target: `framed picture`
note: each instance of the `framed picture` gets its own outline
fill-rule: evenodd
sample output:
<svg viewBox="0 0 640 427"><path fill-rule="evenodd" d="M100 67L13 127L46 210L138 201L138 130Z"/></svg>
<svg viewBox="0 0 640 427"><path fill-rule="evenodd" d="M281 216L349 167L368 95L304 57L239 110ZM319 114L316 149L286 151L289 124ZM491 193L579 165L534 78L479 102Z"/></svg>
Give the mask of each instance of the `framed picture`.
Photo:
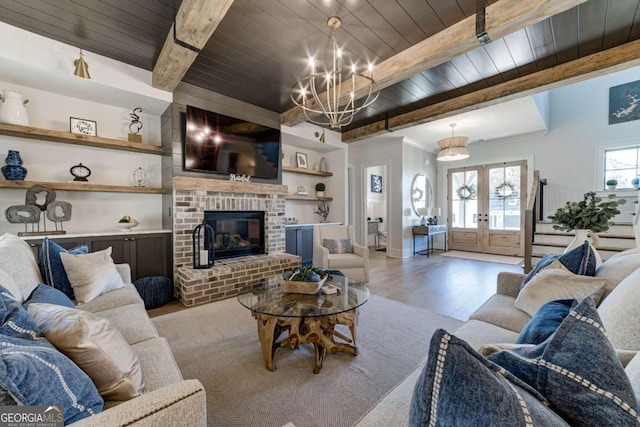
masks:
<svg viewBox="0 0 640 427"><path fill-rule="evenodd" d="M301 168L308 169L308 164L307 155L306 153L296 152L296 164L298 168Z"/></svg>
<svg viewBox="0 0 640 427"><path fill-rule="evenodd" d="M89 136L97 136L97 122L95 121L80 118L70 117L70 133L77 134Z"/></svg>
<svg viewBox="0 0 640 427"><path fill-rule="evenodd" d="M382 176L376 175L371 175L371 192L376 193L382 193Z"/></svg>
<svg viewBox="0 0 640 427"><path fill-rule="evenodd" d="M609 88L610 89L609 100L609 124L613 124L640 119L640 80Z"/></svg>

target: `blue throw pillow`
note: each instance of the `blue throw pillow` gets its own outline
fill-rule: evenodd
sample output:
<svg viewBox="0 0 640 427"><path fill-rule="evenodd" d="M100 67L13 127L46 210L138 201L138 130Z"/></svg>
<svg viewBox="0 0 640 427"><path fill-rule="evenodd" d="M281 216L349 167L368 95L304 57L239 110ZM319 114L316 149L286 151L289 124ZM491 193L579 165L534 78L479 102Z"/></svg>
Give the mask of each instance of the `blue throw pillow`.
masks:
<svg viewBox="0 0 640 427"><path fill-rule="evenodd" d="M43 303L59 305L71 308L75 308L75 306L71 300L61 291L53 287L41 283L31 294L27 300L22 305L26 311L28 310L28 306L33 303Z"/></svg>
<svg viewBox="0 0 640 427"><path fill-rule="evenodd" d="M16 301L8 290L0 285L0 334L10 337L30 339L36 339L39 335L37 326L33 320L19 302Z"/></svg>
<svg viewBox="0 0 640 427"><path fill-rule="evenodd" d="M69 281L63 264L60 257L60 253L68 253L76 255L81 254L87 254L89 250L88 245L81 245L68 250L46 237L43 240L42 249L40 255L40 267L41 273L44 283L61 291L70 298L74 298L74 294L73 289Z"/></svg>
<svg viewBox="0 0 640 427"><path fill-rule="evenodd" d="M540 271L550 265L556 259L562 263L568 270L575 274L595 277L596 267L596 258L593 247L586 240L581 246L577 247L566 253L559 256L554 254L546 254L527 275L520 286L520 290Z"/></svg>
<svg viewBox="0 0 640 427"><path fill-rule="evenodd" d="M572 307L576 306L578 301L574 299L559 300L551 301L545 304L537 311L535 315L525 326L520 333L516 342L518 344L539 344L543 342L555 332L564 319L569 313Z"/></svg>
<svg viewBox="0 0 640 427"><path fill-rule="evenodd" d="M57 350L43 338L36 340L16 338L0 334L0 387L8 392L18 405L37 405L41 406L62 405L64 409L64 425L72 423L102 411L104 402L91 379L77 366L69 359Z"/></svg>
<svg viewBox="0 0 640 427"><path fill-rule="evenodd" d="M416 385L410 407L409 426L490 426L539 425L568 426L549 406L537 391L497 365L487 360L462 340L439 328L432 337L429 349L427 362Z"/></svg>
<svg viewBox="0 0 640 427"><path fill-rule="evenodd" d="M521 347L492 354L487 358L510 372L535 389L546 398L557 413L571 425L616 426L638 425L640 421L637 404L633 389L615 350L607 338L592 298L588 297L583 300L573 309L550 338L543 343L532 347Z"/></svg>

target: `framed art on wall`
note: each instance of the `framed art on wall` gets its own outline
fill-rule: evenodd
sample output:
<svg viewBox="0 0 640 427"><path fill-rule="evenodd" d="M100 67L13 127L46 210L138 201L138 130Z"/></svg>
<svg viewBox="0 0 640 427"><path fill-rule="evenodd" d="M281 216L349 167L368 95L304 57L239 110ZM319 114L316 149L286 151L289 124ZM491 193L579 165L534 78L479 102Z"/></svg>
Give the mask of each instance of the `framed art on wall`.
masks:
<svg viewBox="0 0 640 427"><path fill-rule="evenodd" d="M74 134L84 135L89 136L97 136L97 122L92 120L70 117L70 132Z"/></svg>
<svg viewBox="0 0 640 427"><path fill-rule="evenodd" d="M371 192L376 193L382 193L382 176L376 175L371 175Z"/></svg>
<svg viewBox="0 0 640 427"><path fill-rule="evenodd" d="M616 86L610 88L609 101L609 124L613 124L640 119L640 80Z"/></svg>
<svg viewBox="0 0 640 427"><path fill-rule="evenodd" d="M298 168L301 168L308 169L307 153L296 152L296 164Z"/></svg>

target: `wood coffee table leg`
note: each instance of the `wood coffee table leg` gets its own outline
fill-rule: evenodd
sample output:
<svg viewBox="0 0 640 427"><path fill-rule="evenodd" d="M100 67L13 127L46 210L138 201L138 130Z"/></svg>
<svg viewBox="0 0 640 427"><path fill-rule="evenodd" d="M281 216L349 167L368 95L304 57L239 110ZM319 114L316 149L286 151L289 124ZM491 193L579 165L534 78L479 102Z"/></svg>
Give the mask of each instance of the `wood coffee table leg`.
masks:
<svg viewBox="0 0 640 427"><path fill-rule="evenodd" d="M266 368L270 371L274 371L276 367L273 359L275 351L275 331L278 320L276 317L266 315L256 314L259 339L261 344L264 363Z"/></svg>
<svg viewBox="0 0 640 427"><path fill-rule="evenodd" d="M326 354L326 351L324 347L318 343L314 343L314 349L315 361L313 373L316 374L320 373L319 372L322 367L324 358Z"/></svg>

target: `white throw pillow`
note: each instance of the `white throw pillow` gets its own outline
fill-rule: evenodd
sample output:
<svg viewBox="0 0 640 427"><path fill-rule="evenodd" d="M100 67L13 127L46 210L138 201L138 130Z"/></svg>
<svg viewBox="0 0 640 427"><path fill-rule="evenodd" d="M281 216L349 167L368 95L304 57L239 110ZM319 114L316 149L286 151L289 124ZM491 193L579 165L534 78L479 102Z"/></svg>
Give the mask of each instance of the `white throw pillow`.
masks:
<svg viewBox="0 0 640 427"><path fill-rule="evenodd" d="M601 298L606 284L606 279L573 274L557 260L542 270L530 280L520 292L514 303L515 307L525 312L533 317L542 305L548 302L561 299L575 299L579 301L590 295L597 304Z"/></svg>
<svg viewBox="0 0 640 427"><path fill-rule="evenodd" d="M0 268L10 275L21 291L23 301L27 298L40 283L43 283L36 259L30 246L21 238L10 233L6 233L0 237Z"/></svg>
<svg viewBox="0 0 640 427"><path fill-rule="evenodd" d="M0 285L9 291L15 300L21 304L23 303L25 299L22 293L22 289L17 285L13 279L8 273L1 269L0 270Z"/></svg>
<svg viewBox="0 0 640 427"><path fill-rule="evenodd" d="M87 303L104 293L121 288L124 284L111 257L112 248L110 247L102 251L86 254L81 254L75 255L67 253L61 253L60 256L76 299L80 303Z"/></svg>
<svg viewBox="0 0 640 427"><path fill-rule="evenodd" d="M124 401L140 395L144 386L139 359L120 332L111 326L109 321L82 310L52 304L34 303L29 305L28 312L46 339L68 357L90 377L103 398L113 401Z"/></svg>

